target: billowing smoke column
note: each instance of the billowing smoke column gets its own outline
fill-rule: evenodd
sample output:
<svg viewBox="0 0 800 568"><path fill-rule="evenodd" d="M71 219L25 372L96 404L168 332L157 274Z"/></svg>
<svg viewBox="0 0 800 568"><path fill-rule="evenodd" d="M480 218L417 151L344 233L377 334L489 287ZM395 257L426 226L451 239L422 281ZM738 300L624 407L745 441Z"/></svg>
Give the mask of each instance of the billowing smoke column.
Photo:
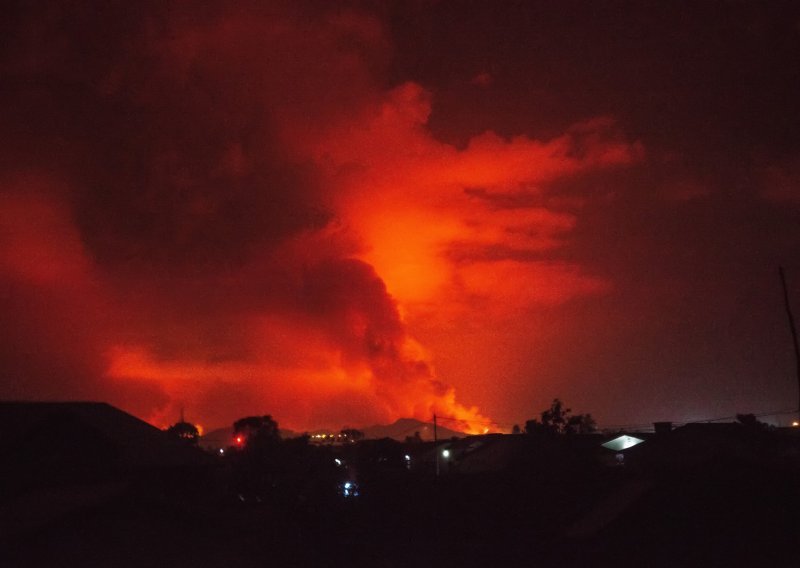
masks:
<svg viewBox="0 0 800 568"><path fill-rule="evenodd" d="M575 222L572 215L543 206L542 187L562 177L635 161L640 148L620 140L610 119L592 120L549 142L482 134L461 151L438 141L427 130L431 96L418 84L382 85L391 47L381 23L372 16L344 11L306 11L293 5L238 4L234 7L146 8L142 6L18 8L1 64L4 77L2 139L13 142L0 165L0 308L4 322L0 351L1 397L106 399L164 426L184 407L188 418L214 427L251 413L270 413L288 428L357 425L409 416L428 419L434 412L462 420L465 430L483 430L488 419L456 400L454 389L435 375L432 356L412 336L408 322L433 313L457 319L480 305L489 318L493 310L602 292L609 284L565 263L530 261L538 253L556 248Z"/></svg>

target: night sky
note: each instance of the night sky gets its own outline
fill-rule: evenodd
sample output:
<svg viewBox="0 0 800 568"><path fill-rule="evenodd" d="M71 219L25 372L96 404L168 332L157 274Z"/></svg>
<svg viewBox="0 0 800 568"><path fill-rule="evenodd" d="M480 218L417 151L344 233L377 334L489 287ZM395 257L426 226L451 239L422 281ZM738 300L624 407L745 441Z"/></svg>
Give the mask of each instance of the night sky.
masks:
<svg viewBox="0 0 800 568"><path fill-rule="evenodd" d="M691 420L796 409L798 381L777 266L784 265L795 312L800 314L800 7L797 2L325 2L3 2L0 22L0 399L108 401L161 427L177 420L180 412L209 429L251 414L272 414L282 426L298 430L386 423L401 417L431 418L432 413L463 419L468 430L504 429L538 415L555 396L607 426Z"/></svg>

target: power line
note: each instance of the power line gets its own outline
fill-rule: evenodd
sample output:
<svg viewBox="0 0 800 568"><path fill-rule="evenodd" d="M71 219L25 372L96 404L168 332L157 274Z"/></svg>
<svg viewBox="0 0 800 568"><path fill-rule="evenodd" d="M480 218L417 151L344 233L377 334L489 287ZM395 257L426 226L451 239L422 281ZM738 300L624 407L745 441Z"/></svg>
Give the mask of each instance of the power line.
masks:
<svg viewBox="0 0 800 568"><path fill-rule="evenodd" d="M797 412L797 409L784 409L782 410L774 411L755 414L752 415L758 418L768 416L775 416L779 415L792 414ZM716 422L720 421L736 419L740 414L735 415L715 418L688 421L682 424L688 424L710 422Z"/></svg>
<svg viewBox="0 0 800 568"><path fill-rule="evenodd" d="M731 421L737 419L740 414L725 416L718 417L697 419L693 420L672 423L676 425L680 425L717 422L726 421ZM652 423L647 423L643 424L611 425L601 427L606 430L626 430L649 429L653 429ZM753 414L757 418L794 414L799 411L793 408L791 409L784 409Z"/></svg>
<svg viewBox="0 0 800 568"><path fill-rule="evenodd" d="M442 416L437 414L437 420L454 422L465 426L477 424L485 426L493 426L499 429L506 430L511 430L514 425L507 423L501 423L490 420L472 420L464 419L448 416ZM652 422L634 424L598 425L598 430L651 430L654 428ZM739 414L713 417L682 421L672 421L674 425L680 426L688 424L701 423L706 423L737 420ZM752 414L757 418L772 416L780 416L798 413L798 409L792 408L785 408L778 410L768 411Z"/></svg>

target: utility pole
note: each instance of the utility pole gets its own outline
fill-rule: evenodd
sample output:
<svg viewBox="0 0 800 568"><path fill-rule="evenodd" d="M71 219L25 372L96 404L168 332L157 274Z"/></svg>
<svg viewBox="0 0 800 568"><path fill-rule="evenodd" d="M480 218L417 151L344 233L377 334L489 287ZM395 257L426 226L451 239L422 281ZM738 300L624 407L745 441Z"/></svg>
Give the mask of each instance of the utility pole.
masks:
<svg viewBox="0 0 800 568"><path fill-rule="evenodd" d="M438 446L437 418L435 413L433 414L434 436L434 442L435 464L435 475L438 480L440 473L440 468Z"/></svg>
<svg viewBox="0 0 800 568"><path fill-rule="evenodd" d="M800 419L800 346L798 346L798 341L797 332L790 304L788 290L783 267L779 265L779 272L783 289L784 301L793 341L796 363L796 369L798 384L798 416Z"/></svg>

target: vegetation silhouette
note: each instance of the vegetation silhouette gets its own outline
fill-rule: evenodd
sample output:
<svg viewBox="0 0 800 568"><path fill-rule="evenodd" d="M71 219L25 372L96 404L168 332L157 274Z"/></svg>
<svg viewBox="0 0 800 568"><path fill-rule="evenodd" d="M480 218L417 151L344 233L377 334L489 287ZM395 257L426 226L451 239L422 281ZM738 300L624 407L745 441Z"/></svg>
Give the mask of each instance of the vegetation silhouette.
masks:
<svg viewBox="0 0 800 568"><path fill-rule="evenodd" d="M737 422L743 426L749 429L756 430L765 430L769 428L769 425L765 423L758 420L755 414L750 413L748 414L737 414L736 417Z"/></svg>
<svg viewBox="0 0 800 568"><path fill-rule="evenodd" d="M555 398L548 409L541 412L541 420L531 419L525 422L525 432L530 435L559 435L588 434L596 431L596 423L590 414L571 415L571 409L565 407L561 399Z"/></svg>
<svg viewBox="0 0 800 568"><path fill-rule="evenodd" d="M233 426L234 436L243 443L246 441L246 447L251 448L258 446L273 444L279 442L281 438L278 423L269 415L262 416L251 416L242 418L234 422Z"/></svg>
<svg viewBox="0 0 800 568"><path fill-rule="evenodd" d="M167 428L166 432L171 435L183 440L192 445L197 445L200 434L198 428L193 424L184 421L180 421Z"/></svg>
<svg viewBox="0 0 800 568"><path fill-rule="evenodd" d="M236 421L233 426L235 444L229 454L232 477L232 488L237 499L243 502L294 505L300 502L316 502L330 498L336 493L337 482L342 476L329 449L311 444L307 435L283 440L280 434L278 422L270 415L245 417Z"/></svg>

